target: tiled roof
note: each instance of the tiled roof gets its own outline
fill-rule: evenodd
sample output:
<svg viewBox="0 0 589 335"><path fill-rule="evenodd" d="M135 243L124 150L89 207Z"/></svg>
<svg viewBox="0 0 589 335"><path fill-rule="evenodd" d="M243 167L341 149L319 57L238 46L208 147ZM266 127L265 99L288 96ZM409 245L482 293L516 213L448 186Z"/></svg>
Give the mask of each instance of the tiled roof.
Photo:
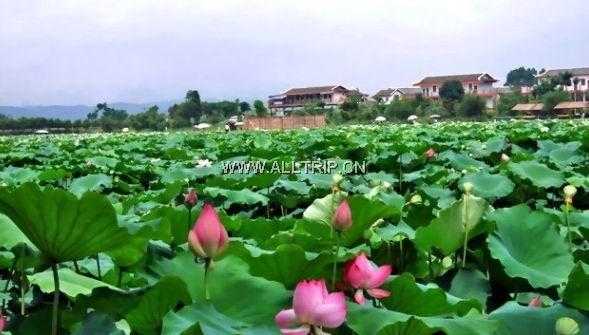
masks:
<svg viewBox="0 0 589 335"><path fill-rule="evenodd" d="M314 94L331 93L335 88L340 87L346 90L344 87L337 85L332 85L330 86L306 87L302 88L293 88L288 90L283 94L288 95L299 95Z"/></svg>
<svg viewBox="0 0 589 335"><path fill-rule="evenodd" d="M538 77L553 76L557 76L561 73L570 72L573 76L588 75L589 75L589 67L584 67L586 68L579 68L561 69L557 69L549 70L543 73L538 75Z"/></svg>
<svg viewBox="0 0 589 335"><path fill-rule="evenodd" d="M476 73L474 74L455 75L435 76L430 76L426 77L419 82L413 85L418 85L431 84L442 84L445 82L453 80L457 80L461 82L470 81L477 81L480 79L487 82L494 82L498 81L491 76L485 73ZM481 78L486 75L489 78Z"/></svg>

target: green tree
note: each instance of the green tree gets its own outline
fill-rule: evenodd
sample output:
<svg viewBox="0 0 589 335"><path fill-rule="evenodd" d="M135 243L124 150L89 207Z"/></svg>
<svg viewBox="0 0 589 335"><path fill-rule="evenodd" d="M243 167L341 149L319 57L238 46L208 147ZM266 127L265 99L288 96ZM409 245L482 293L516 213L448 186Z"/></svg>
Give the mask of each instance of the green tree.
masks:
<svg viewBox="0 0 589 335"><path fill-rule="evenodd" d="M457 80L451 80L443 83L439 90L440 97L446 101L451 102L455 102L460 101L463 97L465 93L464 89L461 82Z"/></svg>
<svg viewBox="0 0 589 335"><path fill-rule="evenodd" d="M512 86L519 87L526 86L530 87L536 84L536 76L537 72L535 68L526 68L522 66L516 69L511 70L507 75L506 82L505 84L508 86Z"/></svg>
<svg viewBox="0 0 589 335"><path fill-rule="evenodd" d="M406 120L409 116L415 114L417 109L415 105L409 100L402 99L400 100L396 100L390 103L386 108L386 112L387 118L394 119L402 120Z"/></svg>
<svg viewBox="0 0 589 335"><path fill-rule="evenodd" d="M159 112L159 107L154 105L149 108L145 111L141 113L136 114L130 117L130 124L134 129L141 130L158 130L160 131L165 129L166 123L165 116Z"/></svg>
<svg viewBox="0 0 589 335"><path fill-rule="evenodd" d="M243 113L244 113L251 110L250 105L248 102L240 102L239 104L239 108L242 114Z"/></svg>
<svg viewBox="0 0 589 335"><path fill-rule="evenodd" d="M514 91L516 92L501 95L496 108L499 115L504 116L512 116L517 114L511 109L515 106L520 103L524 103L528 101L528 99L522 95L519 91Z"/></svg>
<svg viewBox="0 0 589 335"><path fill-rule="evenodd" d="M545 113L551 112L558 103L566 101L570 99L569 93L561 89L558 89L547 93L542 96L543 110L544 114Z"/></svg>
<svg viewBox="0 0 589 335"><path fill-rule="evenodd" d="M486 106L485 101L483 98L477 95L472 95L468 94L470 95L465 95L457 107L459 114L465 117L478 117L482 116L482 114Z"/></svg>
<svg viewBox="0 0 589 335"><path fill-rule="evenodd" d="M268 112L267 109L264 104L261 100L255 100L253 104L255 115L261 117L267 116Z"/></svg>

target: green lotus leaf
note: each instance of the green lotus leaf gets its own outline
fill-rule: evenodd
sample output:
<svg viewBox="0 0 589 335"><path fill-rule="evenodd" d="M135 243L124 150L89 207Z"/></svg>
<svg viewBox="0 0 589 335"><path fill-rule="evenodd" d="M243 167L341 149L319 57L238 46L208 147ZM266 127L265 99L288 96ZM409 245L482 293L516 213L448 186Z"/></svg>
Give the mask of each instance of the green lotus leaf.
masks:
<svg viewBox="0 0 589 335"><path fill-rule="evenodd" d="M479 173L467 175L461 179L460 184L467 182L471 182L474 186L473 194L474 194L483 198L499 198L507 196L512 193L515 184L508 178L502 175L496 174L495 175L484 172L479 172Z"/></svg>
<svg viewBox="0 0 589 335"><path fill-rule="evenodd" d="M534 288L546 288L559 285L565 282L574 265L573 256L569 253L567 244L561 236L556 231L553 217L546 213L530 210L526 205L520 205L515 207L500 209L491 214L489 218L496 223L496 232L487 239L491 255L501 263L507 275L514 278L525 278Z"/></svg>
<svg viewBox="0 0 589 335"><path fill-rule="evenodd" d="M157 282L141 299L136 307L127 314L125 318L133 330L140 334L152 335L159 334L157 330L161 328L163 317L172 309L180 303L188 306L192 301L187 289L186 283L177 277L164 277Z"/></svg>
<svg viewBox="0 0 589 335"><path fill-rule="evenodd" d="M261 325L273 324L273 319L277 311L288 307L290 294L282 284L250 275L247 263L237 257L229 255L218 262L214 262L208 278L210 298L208 302L214 306L219 312L237 320L250 324ZM158 262L149 269L159 276L178 276L184 281L193 300L200 303L205 303L203 280L204 276L204 263L196 263L194 255L188 252L178 254L175 258ZM257 305L256 301L263 302Z"/></svg>
<svg viewBox="0 0 589 335"><path fill-rule="evenodd" d="M124 292L116 287L95 279L78 274L68 268L61 268L58 271L59 277L60 292L73 299L80 295L88 296L92 294L93 290L98 288L105 287L111 290L119 292ZM45 271L28 276L28 279L31 284L38 286L41 291L48 294L55 291L54 280L52 271L50 269Z"/></svg>
<svg viewBox="0 0 589 335"><path fill-rule="evenodd" d="M430 286L419 285L415 282L415 278L408 272L394 278L384 286L391 292L390 297L382 300L383 305L390 310L416 316L454 315L455 314L461 315L466 314L473 308L478 310L482 310L481 304L477 301L473 299L465 300L450 296L440 288L434 285Z"/></svg>
<svg viewBox="0 0 589 335"><path fill-rule="evenodd" d="M434 247L442 251L446 256L463 247L465 236L468 231L468 240L480 234L484 231L483 225L480 225L481 219L488 207L487 203L484 199L476 197L471 194L457 201L451 206L440 211L439 216L428 225L417 229L415 239L416 244L424 250L430 250Z"/></svg>
<svg viewBox="0 0 589 335"><path fill-rule="evenodd" d="M99 192L106 188L112 188L112 177L104 174L94 174L92 175L88 175L83 177L77 178L73 180L70 186L70 191L79 197L88 191L92 191Z"/></svg>
<svg viewBox="0 0 589 335"><path fill-rule="evenodd" d="M494 335L501 325L499 321L491 320L474 310L463 317L449 317L445 315L438 316L420 317L394 311L365 306L349 303L347 322L348 327L358 334L367 335L398 334L414 335L409 331L416 329L423 334L437 334L441 332L446 334L457 335ZM430 332L425 332L424 326L428 328ZM418 325L412 319L420 321ZM393 329L398 332L392 332Z"/></svg>
<svg viewBox="0 0 589 335"><path fill-rule="evenodd" d="M42 190L35 184L27 183L14 190L5 188L0 190L0 211L10 218L14 223L41 252L49 260L55 262L62 262L80 259L105 251L112 249L124 243L128 237L126 230L118 225L114 209L108 199L104 196L90 192L86 193L79 199L72 194L64 190L49 188Z"/></svg>
<svg viewBox="0 0 589 335"><path fill-rule="evenodd" d="M585 311L589 311L589 266L581 262L576 264L569 276L567 285L562 295L564 303L566 304Z"/></svg>
<svg viewBox="0 0 589 335"><path fill-rule="evenodd" d="M589 334L589 317L574 309L567 308L562 305L558 304L545 308L532 308L520 305L515 302L509 302L504 305L490 314L488 319L499 321L501 325L497 335L510 335L514 334L521 335L555 335L555 324L558 319L562 317L568 317L573 319L579 324L580 334Z"/></svg>
<svg viewBox="0 0 589 335"><path fill-rule="evenodd" d="M520 178L529 180L535 186L544 188L557 187L562 186L565 182L563 174L561 172L553 170L541 163L534 161L526 161L518 163L513 162L509 164L509 169Z"/></svg>

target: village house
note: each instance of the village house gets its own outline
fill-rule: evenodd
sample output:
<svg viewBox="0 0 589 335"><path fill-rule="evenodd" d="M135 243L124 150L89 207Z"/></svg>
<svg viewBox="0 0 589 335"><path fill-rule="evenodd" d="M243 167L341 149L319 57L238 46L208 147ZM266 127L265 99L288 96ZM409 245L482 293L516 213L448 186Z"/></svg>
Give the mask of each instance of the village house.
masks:
<svg viewBox="0 0 589 335"><path fill-rule="evenodd" d="M338 106L344 103L349 96L358 96L363 102L367 96L356 89L351 90L339 85L332 85L330 86L325 86L298 88L292 88L281 94L269 96L268 107L272 114L279 115L283 115L287 112L301 109L308 104L320 104L326 107L333 107Z"/></svg>
<svg viewBox="0 0 589 335"><path fill-rule="evenodd" d="M546 71L536 76L539 81L547 79L553 77L557 77L560 75L568 72L572 75L571 84L562 88L567 91L573 93L577 93L579 100L586 101L589 90L589 66L584 68L556 69Z"/></svg>
<svg viewBox="0 0 589 335"><path fill-rule="evenodd" d="M439 99L439 91L441 86L446 82L455 80L460 81L466 94L470 94L477 95L484 98L486 103L486 108L493 108L497 99L497 91L493 84L498 81L488 74L486 73L478 73L474 74L455 75L437 76L429 76L414 84L422 89L424 97L432 99Z"/></svg>
<svg viewBox="0 0 589 335"><path fill-rule="evenodd" d="M386 104L389 104L394 101L400 100L415 99L419 95L423 93L421 88L415 87L409 88L392 88L384 89L379 91L372 97L375 101Z"/></svg>

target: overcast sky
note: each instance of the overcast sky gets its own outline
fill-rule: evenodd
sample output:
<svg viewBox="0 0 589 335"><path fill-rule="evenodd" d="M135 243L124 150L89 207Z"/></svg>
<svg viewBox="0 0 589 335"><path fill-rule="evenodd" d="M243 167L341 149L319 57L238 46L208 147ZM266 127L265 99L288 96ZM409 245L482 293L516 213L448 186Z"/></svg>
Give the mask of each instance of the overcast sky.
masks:
<svg viewBox="0 0 589 335"><path fill-rule="evenodd" d="M263 98L291 87L336 84L343 84L372 94L380 88L410 86L426 75L486 72L502 80L510 69L522 65L551 68L589 66L589 35L587 27L587 0L486 1L464 0L441 1L263 0L165 0L97 0L11 1L0 2L0 105L57 104L94 104L99 101L148 102L181 98L187 89L198 89L205 99Z"/></svg>

